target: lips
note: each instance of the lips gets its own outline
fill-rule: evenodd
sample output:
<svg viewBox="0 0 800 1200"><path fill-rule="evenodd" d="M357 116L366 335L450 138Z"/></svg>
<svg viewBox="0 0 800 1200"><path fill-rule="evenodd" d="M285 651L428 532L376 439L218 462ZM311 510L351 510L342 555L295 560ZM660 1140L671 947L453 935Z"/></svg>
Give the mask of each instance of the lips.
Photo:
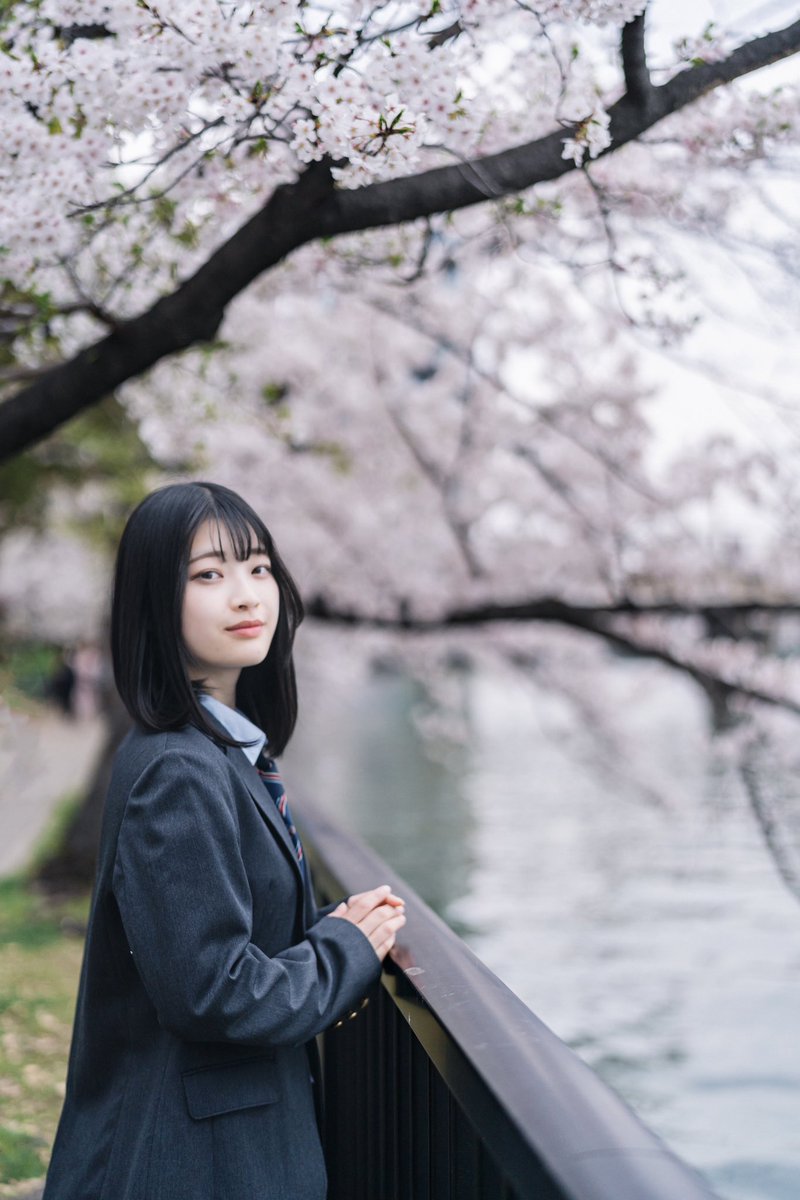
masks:
<svg viewBox="0 0 800 1200"><path fill-rule="evenodd" d="M263 627L264 623L260 621L244 621L232 626L226 628L227 631L231 632L251 630L254 631L259 630Z"/></svg>

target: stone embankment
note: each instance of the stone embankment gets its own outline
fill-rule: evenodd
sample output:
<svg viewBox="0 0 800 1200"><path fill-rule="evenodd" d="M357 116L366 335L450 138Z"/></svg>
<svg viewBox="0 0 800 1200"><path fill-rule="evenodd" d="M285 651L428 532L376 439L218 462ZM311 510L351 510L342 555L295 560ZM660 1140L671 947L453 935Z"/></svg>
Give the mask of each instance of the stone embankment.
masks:
<svg viewBox="0 0 800 1200"><path fill-rule="evenodd" d="M2 708L0 712L0 877L22 870L27 864L34 848L44 832L59 802L85 786L98 756L103 737L104 723L99 717L71 721L49 711L26 717Z"/></svg>

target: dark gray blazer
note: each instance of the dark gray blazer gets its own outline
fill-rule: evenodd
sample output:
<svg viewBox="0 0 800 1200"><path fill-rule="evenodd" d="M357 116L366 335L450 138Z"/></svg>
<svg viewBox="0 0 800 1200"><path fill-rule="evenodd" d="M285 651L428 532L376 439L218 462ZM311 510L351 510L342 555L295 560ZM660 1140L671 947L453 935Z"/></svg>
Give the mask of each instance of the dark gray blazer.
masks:
<svg viewBox="0 0 800 1200"><path fill-rule="evenodd" d="M323 1200L326 1186L306 1042L357 1005L379 974L380 963L367 938L350 922L321 915L299 867L287 830L258 774L240 749L223 747L193 728L171 733L131 732L118 752L106 806L98 868L80 984L65 1098L43 1200Z"/></svg>

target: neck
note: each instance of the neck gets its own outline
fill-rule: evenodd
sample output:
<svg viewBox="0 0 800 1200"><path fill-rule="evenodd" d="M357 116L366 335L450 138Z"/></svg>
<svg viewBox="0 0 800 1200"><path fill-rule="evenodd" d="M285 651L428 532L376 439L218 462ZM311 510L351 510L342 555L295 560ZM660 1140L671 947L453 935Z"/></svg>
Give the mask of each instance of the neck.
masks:
<svg viewBox="0 0 800 1200"><path fill-rule="evenodd" d="M231 708L236 708L236 684L238 680L238 673L232 680L204 678L202 689L205 693ZM201 682L193 679L192 683Z"/></svg>

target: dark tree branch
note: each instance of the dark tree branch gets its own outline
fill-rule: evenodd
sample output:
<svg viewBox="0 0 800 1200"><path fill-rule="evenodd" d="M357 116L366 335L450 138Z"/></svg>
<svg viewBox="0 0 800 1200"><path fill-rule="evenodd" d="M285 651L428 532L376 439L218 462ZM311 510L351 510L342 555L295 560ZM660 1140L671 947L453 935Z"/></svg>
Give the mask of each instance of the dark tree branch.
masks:
<svg viewBox="0 0 800 1200"><path fill-rule="evenodd" d="M645 13L643 12L623 27L621 38L621 53L627 98L638 107L647 109L652 101L654 90L647 65L645 47Z"/></svg>
<svg viewBox="0 0 800 1200"><path fill-rule="evenodd" d="M334 189L328 164L314 164L292 185L279 186L264 206L188 280L145 312L63 364L53 368L0 406L0 462L32 445L127 380L136 377L167 356L214 337L228 303L252 281L302 245L319 238L389 226L513 194L576 169L574 163L561 157L567 130L557 130L537 140L491 156L354 189ZM721 62L690 67L652 91L646 109L626 95L610 109L611 146L604 153L612 152L714 88L800 50L800 19L794 24L743 45Z"/></svg>
<svg viewBox="0 0 800 1200"><path fill-rule="evenodd" d="M228 305L265 267L274 265L306 240L305 226L314 222L315 209L333 188L329 165L315 164L295 184L278 187L266 205L190 278L140 316L125 323L105 338L79 352L74 358L47 371L37 381L0 406L0 462L26 448L131 378L137 377L161 359L199 342L212 341ZM253 270L253 254L257 254L264 266Z"/></svg>
<svg viewBox="0 0 800 1200"><path fill-rule="evenodd" d="M571 605L556 599L544 599L515 605L490 604L448 611L433 619L415 619L409 605L404 605L397 617L374 617L351 610L334 608L322 595L310 599L305 605L306 615L327 623L359 628L373 628L423 634L441 632L455 628L477 627L491 622L508 621L536 621L556 623L591 634L618 648L638 656L656 660L691 677L713 698L737 696L800 714L800 703L741 683L735 683L671 652L666 648L621 630L613 625L613 617L660 615L675 617L702 616L712 625L723 616L730 618L764 614L776 616L800 612L800 603L775 604L683 605L673 602L638 605L626 601L618 604L591 606Z"/></svg>
<svg viewBox="0 0 800 1200"><path fill-rule="evenodd" d="M800 715L800 704L787 697L782 697L742 683L735 683L718 674L700 667L662 647L612 629L602 621L594 623L587 621L576 626L605 639L610 644L641 657L651 658L686 674L701 686L712 701L733 696L739 696Z"/></svg>
<svg viewBox="0 0 800 1200"><path fill-rule="evenodd" d="M545 597L516 603L490 603L449 610L430 620L403 618L402 629L422 632L458 626L476 626L495 621L551 621L578 627L593 627L597 621L621 617L663 616L669 618L700 617L716 630L729 628L751 616L775 617L800 614L800 601L724 603L699 603L667 601L639 604L629 600L602 605L573 605L556 598ZM393 618L372 618L362 612L330 608L323 597L316 597L305 606L309 614L345 624L392 628L402 624Z"/></svg>
<svg viewBox="0 0 800 1200"><path fill-rule="evenodd" d="M431 35L428 40L428 48L432 50L443 45L448 41L457 38L463 31L463 26L460 20L457 20L449 26Z"/></svg>
<svg viewBox="0 0 800 1200"><path fill-rule="evenodd" d="M71 44L78 40L99 40L116 36L109 28L99 23L90 24L74 24L70 26L54 27L54 32L56 36L67 44Z"/></svg>

